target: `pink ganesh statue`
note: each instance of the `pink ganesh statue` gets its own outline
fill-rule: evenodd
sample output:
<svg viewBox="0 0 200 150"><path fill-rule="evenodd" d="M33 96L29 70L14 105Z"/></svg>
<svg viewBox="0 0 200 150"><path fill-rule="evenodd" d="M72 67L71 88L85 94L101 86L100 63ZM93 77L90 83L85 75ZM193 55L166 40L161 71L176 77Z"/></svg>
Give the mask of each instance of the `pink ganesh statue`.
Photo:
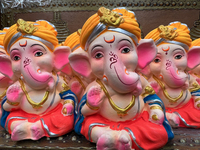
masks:
<svg viewBox="0 0 200 150"><path fill-rule="evenodd" d="M19 19L6 33L4 40L4 47L9 57L6 55L0 55L0 72L11 78L15 76L18 80L8 88L6 95L7 99L4 101L3 106L4 111L7 116L3 123L3 125L10 134L13 141L17 141L27 139L37 140L44 136L51 137L56 137L67 133L73 130L75 110L77 99L75 95L70 90L68 86L62 78L56 73L64 68L68 63L68 56L70 53L70 48L65 46L58 46L58 41L56 37L57 33L54 26L47 21L41 20L34 22L27 22L21 19Z"/></svg>
<svg viewBox="0 0 200 150"><path fill-rule="evenodd" d="M126 150L133 149L157 149L165 145L174 136L170 126L165 116L165 109L161 101L145 78L135 73L136 69L143 68L151 62L156 57L156 47L153 40L141 40L141 31L135 17L135 13L124 8L116 8L111 11L101 6L96 14L92 15L85 23L82 28L80 38L80 45L83 50L78 53L71 53L69 56L69 60L72 67L76 72L87 78L92 73L95 75L96 79L88 85L78 107L78 111L77 118L75 122L75 131L79 134L85 135L86 139L97 144L97 150L110 149Z"/></svg>
<svg viewBox="0 0 200 150"><path fill-rule="evenodd" d="M193 76L188 73L188 71L200 64L200 46L191 46L192 41L190 37L189 32L187 25L180 22L172 22L167 26L161 25L157 28L148 33L145 39L153 39L157 46L158 52L156 57L152 63L145 69L150 71L144 71L147 75L152 86L165 105L167 118L173 127L181 127L200 128L200 93L200 87L198 83Z"/></svg>

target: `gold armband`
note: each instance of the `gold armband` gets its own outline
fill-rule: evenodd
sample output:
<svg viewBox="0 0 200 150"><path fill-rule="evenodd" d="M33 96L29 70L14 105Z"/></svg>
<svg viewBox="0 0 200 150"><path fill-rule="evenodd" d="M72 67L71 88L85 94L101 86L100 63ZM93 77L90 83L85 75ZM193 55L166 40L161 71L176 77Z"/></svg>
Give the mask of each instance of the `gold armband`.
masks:
<svg viewBox="0 0 200 150"><path fill-rule="evenodd" d="M153 109L159 109L163 111L163 109L159 106L152 106L150 107L151 111Z"/></svg>
<svg viewBox="0 0 200 150"><path fill-rule="evenodd" d="M8 100L6 100L7 103L14 106L18 106L19 104L19 102L12 102Z"/></svg>
<svg viewBox="0 0 200 150"><path fill-rule="evenodd" d="M154 89L150 86L146 86L145 89L145 91L142 95L143 98L149 96L147 95L151 95L155 94L155 93Z"/></svg>
<svg viewBox="0 0 200 150"><path fill-rule="evenodd" d="M74 107L74 101L70 100L64 100L63 106L64 105L68 103L71 103Z"/></svg>
<svg viewBox="0 0 200 150"><path fill-rule="evenodd" d="M62 84L63 90L62 92L61 90L61 93L66 91L70 90L69 86L65 83Z"/></svg>
<svg viewBox="0 0 200 150"><path fill-rule="evenodd" d="M92 110L98 110L99 108L100 107L95 107L90 105L88 102L89 101L86 101L86 105Z"/></svg>
<svg viewBox="0 0 200 150"><path fill-rule="evenodd" d="M193 82L192 86L194 87L192 88L190 88L189 91L192 92L196 91L200 89L200 85L198 83L194 82Z"/></svg>

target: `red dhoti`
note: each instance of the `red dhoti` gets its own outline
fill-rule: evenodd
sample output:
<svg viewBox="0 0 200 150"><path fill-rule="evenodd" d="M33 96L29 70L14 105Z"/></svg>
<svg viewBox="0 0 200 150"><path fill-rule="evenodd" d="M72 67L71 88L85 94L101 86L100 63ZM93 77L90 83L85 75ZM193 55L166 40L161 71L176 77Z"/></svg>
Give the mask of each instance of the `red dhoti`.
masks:
<svg viewBox="0 0 200 150"><path fill-rule="evenodd" d="M151 122L149 120L149 115L147 111L144 111L140 116L140 117L133 121L118 122L110 121L107 119L97 114L85 117L85 118L82 124L81 133L82 134L89 140L89 136L91 135L88 135L90 125L96 123L105 124L105 125L110 127L110 129L115 130L125 130L130 133L131 132L133 133L132 135L134 135L135 139L132 138L134 137L130 135L130 136L132 140L132 148L139 149L139 147L143 148L144 149L157 149L165 145L168 141L168 135L163 125L159 125ZM97 125L95 126L99 126L103 127L104 125Z"/></svg>
<svg viewBox="0 0 200 150"><path fill-rule="evenodd" d="M56 136L60 136L65 134L73 130L74 120L74 116L73 114L68 116L63 116L63 114L61 113L63 105L60 102L55 108L46 114L42 115L31 114L27 113L20 109L19 110L11 111L6 120L6 127L11 135L11 126L12 122L22 120L28 120L28 122L32 123L36 122L40 120L41 124L42 127L45 133L45 136L50 137Z"/></svg>
<svg viewBox="0 0 200 150"><path fill-rule="evenodd" d="M200 110L196 109L194 106L194 100L192 97L187 104L186 104L182 107L177 109L171 108L166 108L166 112L169 113L174 113L179 114L178 117L179 115L180 122L179 127L185 127L200 128Z"/></svg>

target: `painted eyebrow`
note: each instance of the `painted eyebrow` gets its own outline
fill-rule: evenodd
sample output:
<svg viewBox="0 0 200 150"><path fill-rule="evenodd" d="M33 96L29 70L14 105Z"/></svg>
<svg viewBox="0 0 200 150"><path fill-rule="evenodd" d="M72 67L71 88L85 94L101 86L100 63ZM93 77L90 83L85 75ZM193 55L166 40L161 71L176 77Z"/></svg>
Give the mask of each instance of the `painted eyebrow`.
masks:
<svg viewBox="0 0 200 150"><path fill-rule="evenodd" d="M99 45L95 45L92 49L91 51L93 51L94 48L98 47L102 47L103 49L103 46Z"/></svg>
<svg viewBox="0 0 200 150"><path fill-rule="evenodd" d="M10 50L10 53L14 50L20 51L18 50L20 49L14 48Z"/></svg>
<svg viewBox="0 0 200 150"><path fill-rule="evenodd" d="M177 50L180 50L184 52L184 50L180 48L177 48L172 51L173 52Z"/></svg>
<svg viewBox="0 0 200 150"><path fill-rule="evenodd" d="M1 54L7 54L5 53L0 51Z"/></svg>
<svg viewBox="0 0 200 150"><path fill-rule="evenodd" d="M32 47L37 45L43 47L45 50L46 52L46 49L43 45L39 44L34 44L29 47Z"/></svg>
<svg viewBox="0 0 200 150"><path fill-rule="evenodd" d="M126 39L122 39L117 43L120 43L122 41L127 41L131 44L132 48L133 46L130 40Z"/></svg>

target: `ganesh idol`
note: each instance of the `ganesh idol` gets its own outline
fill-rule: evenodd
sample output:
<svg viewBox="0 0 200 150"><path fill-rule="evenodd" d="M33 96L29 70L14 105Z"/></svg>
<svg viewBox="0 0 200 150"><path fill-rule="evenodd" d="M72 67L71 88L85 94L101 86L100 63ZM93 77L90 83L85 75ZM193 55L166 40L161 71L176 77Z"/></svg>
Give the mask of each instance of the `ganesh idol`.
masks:
<svg viewBox="0 0 200 150"><path fill-rule="evenodd" d="M57 38L56 39L57 32L54 26L50 23L44 20L40 20L33 22L26 21L19 19L16 24L10 27L6 33L3 41L5 50L8 55L0 55L0 72L10 78L14 77L18 80L7 88L6 98L2 105L4 112L6 112L4 118L5 118L3 126L11 135L12 141L17 141L27 139L37 140L45 136L48 137L57 137L65 134L73 130L74 118L76 112L77 100L76 96L65 82L65 81L56 73L65 68L69 61L68 56L70 53L70 48L65 46L59 46Z"/></svg>
<svg viewBox="0 0 200 150"><path fill-rule="evenodd" d="M177 21L173 22L166 26L162 25L148 33L145 39L153 39L157 47L158 51L156 58L144 69L147 71L141 71L149 78L148 80L158 95L164 103L166 110L167 119L170 123L172 127L181 127L196 128L200 128L200 93L200 87L198 83L193 76L187 72L199 65L200 61L199 62L200 46L192 46L192 41L189 34L189 30L186 24Z"/></svg>
<svg viewBox="0 0 200 150"><path fill-rule="evenodd" d="M139 68L143 68L151 62L155 58L157 51L153 40L147 40L141 39L141 31L137 22L134 12L128 10L124 8L118 8L111 10L101 7L96 14L92 15L84 24L81 31L80 40L81 51L69 55L70 66L78 73L84 77L88 78L92 74L97 78L87 86L84 95L81 100L78 107L78 114L75 123L75 131L79 134L85 135L86 139L96 144L98 150L113 149L123 150L140 149L157 149L165 145L174 136L170 126L165 116L165 109L164 105L151 86L144 77L136 73Z"/></svg>

